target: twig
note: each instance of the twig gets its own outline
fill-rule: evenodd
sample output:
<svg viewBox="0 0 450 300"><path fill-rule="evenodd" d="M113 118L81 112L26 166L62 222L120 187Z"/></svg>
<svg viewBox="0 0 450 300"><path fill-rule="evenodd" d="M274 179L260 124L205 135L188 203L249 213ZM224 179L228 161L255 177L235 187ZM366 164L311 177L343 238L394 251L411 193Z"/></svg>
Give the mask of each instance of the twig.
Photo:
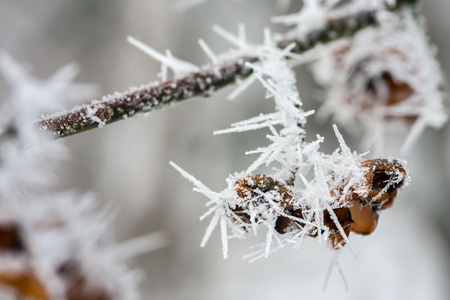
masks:
<svg viewBox="0 0 450 300"><path fill-rule="evenodd" d="M242 57L230 62L229 62L197 72L192 73L182 78L177 79L154 85L149 85L138 88L133 91L128 91L121 94L106 97L101 101L94 101L90 104L77 107L69 111L47 116L37 122L36 126L47 132L52 134L57 137L65 137L91 129L103 126L135 115L135 114L148 112L200 95L209 96L215 91L234 82L238 78L250 75L251 69L245 66L247 62L255 62L257 59L253 57Z"/></svg>
<svg viewBox="0 0 450 300"><path fill-rule="evenodd" d="M96 100L68 111L46 116L35 123L38 128L59 138L68 136L115 122L135 115L139 113L146 113L197 96L207 96L219 89L233 83L238 79L247 77L252 73L251 69L246 66L246 62L256 62L259 58L246 56L204 68L202 71L191 73L184 77L162 83L145 86L119 94L105 97L100 101ZM324 44L345 36L350 36L367 27L377 25L376 10L367 10L351 16L347 16L329 20L324 28L311 32L301 39L286 35L278 41L277 46L282 49L291 44L295 44L292 53L302 53L320 44ZM415 4L415 0L400 0L389 9L395 10L407 5Z"/></svg>

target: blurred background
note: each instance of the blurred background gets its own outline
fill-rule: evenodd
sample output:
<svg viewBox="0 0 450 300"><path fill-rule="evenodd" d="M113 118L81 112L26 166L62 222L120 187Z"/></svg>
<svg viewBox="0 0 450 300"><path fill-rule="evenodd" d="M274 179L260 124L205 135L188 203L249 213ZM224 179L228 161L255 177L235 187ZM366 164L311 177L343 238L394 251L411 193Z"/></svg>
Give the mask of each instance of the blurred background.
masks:
<svg viewBox="0 0 450 300"><path fill-rule="evenodd" d="M208 222L198 220L203 211L206 198L192 191L192 185L169 166L168 161L174 161L214 190L223 190L228 174L245 169L254 159L243 152L268 144L265 131L216 136L211 131L227 128L230 124L274 109L272 101L264 99L264 89L256 85L232 102L225 99L233 88L225 89L208 98L197 98L180 104L175 107L155 112L148 117L139 117L64 139L71 152L71 159L61 165L59 189L74 189L81 193L93 190L104 203L113 203L119 213L114 226L119 241L158 231L167 232L171 241L168 247L135 258L129 265L145 270L146 277L140 286L142 299L450 299L450 198L450 132L448 126L439 131L426 130L410 155L403 157L408 160L412 179L411 185L399 195L394 207L382 213L376 233L366 237L352 235L351 240L357 255L357 259L347 250L340 256L340 263L350 286L348 293L336 271L332 276L327 290L323 293L322 286L333 254L313 239L307 239L300 250L284 249L265 259L250 264L241 257L250 252L249 247L264 239L264 235L231 241L229 259L223 260L219 235L215 233L205 249L198 247ZM175 56L200 65L208 62L196 41L203 38L216 53L226 51L230 46L210 30L214 23L228 30L237 32L237 23L245 23L249 40L256 42L262 41L262 29L267 26L280 33L287 29L269 23L272 16L299 11L302 1L293 1L288 11L279 11L275 0L220 1L213 0L182 13L173 11L173 1L165 0L84 0L70 1L48 0L0 0L0 49L9 53L17 60L30 66L37 77L46 78L66 63L75 62L81 67L77 82L96 84L100 90L98 97L155 80L160 65L126 42L126 36L131 35L160 51L170 49ZM444 73L450 74L450 1L424 1L421 10L426 17L431 40L439 50L438 54ZM306 110L319 108L317 88L305 66L297 69L298 86ZM318 134L326 136L323 152L330 153L338 146L331 127L332 122L318 123L312 116L306 126L311 140ZM387 136L386 156L399 157L400 136ZM365 152L360 146L361 137L354 137L342 132L354 151ZM0 79L0 97L4 100L10 91L5 82Z"/></svg>

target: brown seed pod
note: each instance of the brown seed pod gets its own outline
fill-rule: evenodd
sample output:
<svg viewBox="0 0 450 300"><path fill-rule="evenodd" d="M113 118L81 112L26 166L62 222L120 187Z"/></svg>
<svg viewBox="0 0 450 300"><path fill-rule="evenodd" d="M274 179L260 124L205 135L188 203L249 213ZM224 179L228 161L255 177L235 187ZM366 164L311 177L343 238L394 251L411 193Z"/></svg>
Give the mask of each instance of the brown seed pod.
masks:
<svg viewBox="0 0 450 300"><path fill-rule="evenodd" d="M368 168L368 173L366 174L367 182L371 183L368 196L360 201L366 205L369 205L376 210L385 209L392 206L399 189L407 182L408 176L404 166L396 160L378 159L374 160L368 160L361 165Z"/></svg>
<svg viewBox="0 0 450 300"><path fill-rule="evenodd" d="M243 220L250 223L250 216L245 212L251 202L254 206L269 202L265 198L264 194L270 191L271 192L280 196L274 199L279 199L277 204L283 209L289 209L293 204L293 193L286 185L266 175L256 175L254 176L242 178L236 181L235 185L235 189L238 197L242 200L244 205L231 208L235 214L239 216Z"/></svg>
<svg viewBox="0 0 450 300"><path fill-rule="evenodd" d="M366 169L366 183L362 186L351 188L348 195L341 204L341 208L332 209L347 238L351 232L367 235L375 231L378 223L379 211L392 206L399 189L403 187L408 180L408 175L405 168L399 161L391 159L377 159L364 161L360 166ZM290 230L294 230L303 227L302 221L293 221L289 216L305 220L304 211L300 208L295 209L293 193L288 184L277 181L267 175L257 175L236 180L235 188L237 195L244 204L230 209L245 222L250 222L250 217L247 212L250 203L255 206L268 203L265 193L271 192L279 207L284 209L284 214L277 217L274 229L280 234L284 234ZM340 249L345 245L346 239L342 234L329 212L325 210L323 214L324 225L329 228L329 244L334 249ZM330 191L330 194L338 200L344 187ZM317 237L319 232L315 229L306 234L312 237Z"/></svg>
<svg viewBox="0 0 450 300"><path fill-rule="evenodd" d="M346 70L352 70L347 73L346 88L346 92L341 101L347 105L349 105L356 111L365 112L369 112L377 107L391 107L402 103L409 100L416 92L413 86L395 76L387 65L384 70L380 70L377 74L373 74L373 71L368 71L367 66L376 64L379 59L375 56L362 57L359 61L355 62L351 67L348 66L347 57L352 54L352 51L355 46L353 42L349 41L340 44L333 52L333 66L337 73ZM383 56L395 57L399 61L407 61L407 54L402 50L393 48L385 52ZM407 122L414 122L419 116L416 112L410 112L412 114L394 118L400 118ZM392 116L385 116L386 119L392 119Z"/></svg>
<svg viewBox="0 0 450 300"><path fill-rule="evenodd" d="M329 228L329 238L330 246L335 250L340 248L344 246L346 242L344 238L339 230L337 225L328 211L323 211L323 217L324 225ZM350 227L353 222L351 216L350 209L345 207L342 208L332 209L337 218L338 222L343 229L347 237L349 236L350 232ZM289 218L283 216L279 216L277 220L275 228L278 233L283 234L287 232L287 229L295 223L301 226L303 225L299 222L294 222ZM302 209L298 209L294 210L289 210L288 214L300 219L304 219ZM313 230L308 235L312 237L317 237L318 235L317 230Z"/></svg>
<svg viewBox="0 0 450 300"><path fill-rule="evenodd" d="M333 249L337 250L344 246L346 242L345 239L340 232L336 223L333 219L331 215L328 211L324 211L324 224L330 229L330 233L329 237L330 245ZM353 222L349 208L344 207L342 208L332 209L337 218L340 225L343 229L347 237L349 236L350 232L350 228Z"/></svg>
<svg viewBox="0 0 450 300"><path fill-rule="evenodd" d="M288 188L284 184L280 182L275 180L269 176L260 174L253 176L239 179L236 183L236 191L239 197L243 199L254 201L259 201L264 200L261 193L265 193L270 191L274 191L280 194L282 199L280 202L280 206L285 207L291 204L293 198L292 191Z"/></svg>
<svg viewBox="0 0 450 300"><path fill-rule="evenodd" d="M278 233L283 234L287 232L289 227L293 226L295 224L301 226L303 225L299 222L295 222L290 218L283 216L279 216L276 223L275 229ZM292 216L299 219L304 219L303 213L303 209L288 209L285 213L288 215Z"/></svg>
<svg viewBox="0 0 450 300"><path fill-rule="evenodd" d="M388 71L384 71L377 77L369 79L366 84L367 98L363 104L362 109L367 109L376 105L374 104L388 106L386 107L397 105L409 99L415 92L413 88L408 84L396 78ZM409 121L415 121L419 115L411 115L404 117L404 120ZM379 85L381 85L385 87L380 91Z"/></svg>
<svg viewBox="0 0 450 300"><path fill-rule="evenodd" d="M357 234L368 235L374 232L376 228L378 223L379 213L368 206L363 206L357 203L350 208L352 221L354 222L351 226L351 231L357 233Z"/></svg>
<svg viewBox="0 0 450 300"><path fill-rule="evenodd" d="M389 94L386 105L391 106L396 105L406 100L411 97L414 93L413 88L408 84L404 82L399 81L394 78L391 73L387 72L382 73L382 78L388 87L389 90Z"/></svg>

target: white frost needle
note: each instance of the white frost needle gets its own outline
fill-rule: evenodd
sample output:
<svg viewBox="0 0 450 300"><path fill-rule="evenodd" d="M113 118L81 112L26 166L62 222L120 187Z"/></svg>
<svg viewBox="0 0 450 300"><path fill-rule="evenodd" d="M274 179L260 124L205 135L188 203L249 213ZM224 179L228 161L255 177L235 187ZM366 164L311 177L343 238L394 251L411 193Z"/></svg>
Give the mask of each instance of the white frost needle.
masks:
<svg viewBox="0 0 450 300"><path fill-rule="evenodd" d="M142 254L162 248L168 246L170 240L167 234L162 232L158 232L132 239L117 245L114 247L113 252L115 257L121 260L125 260L138 255Z"/></svg>
<svg viewBox="0 0 450 300"><path fill-rule="evenodd" d="M199 38L198 42L200 46L207 56L209 57L212 62L213 63L215 64L219 62L218 58L216 56L209 46L208 46L204 40L200 39Z"/></svg>
<svg viewBox="0 0 450 300"><path fill-rule="evenodd" d="M166 51L166 56L160 53L154 49L140 41L130 36L127 39L128 42L145 53L161 63L162 65L170 68L174 73L176 77L188 74L189 73L194 72L199 70L199 68L193 64L179 59L174 57L170 52L171 51Z"/></svg>

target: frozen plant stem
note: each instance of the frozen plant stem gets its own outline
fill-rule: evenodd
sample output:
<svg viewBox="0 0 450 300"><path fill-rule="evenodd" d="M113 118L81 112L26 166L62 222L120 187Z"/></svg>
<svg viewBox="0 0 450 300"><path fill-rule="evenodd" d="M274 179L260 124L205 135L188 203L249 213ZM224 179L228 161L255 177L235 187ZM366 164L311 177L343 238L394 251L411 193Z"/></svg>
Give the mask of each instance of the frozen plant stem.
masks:
<svg viewBox="0 0 450 300"><path fill-rule="evenodd" d="M122 93L105 97L101 100L95 100L88 104L81 105L70 110L46 116L36 122L36 126L46 132L56 137L61 138L99 127L142 113L147 113L159 108L165 107L196 96L209 96L217 90L233 83L238 79L250 76L253 70L245 64L257 62L258 58L249 56L242 56L232 60L205 67L200 71L191 73L182 77L162 83L150 84ZM313 31L301 38L289 35L285 35L278 40L277 46L283 49L289 45L294 44L292 53L303 53L318 45L327 43L343 37L350 36L367 27L377 25L376 10L367 10L352 15L328 20L324 27ZM396 4L387 7L392 10L396 10L406 5L415 4L415 0L398 0Z"/></svg>

